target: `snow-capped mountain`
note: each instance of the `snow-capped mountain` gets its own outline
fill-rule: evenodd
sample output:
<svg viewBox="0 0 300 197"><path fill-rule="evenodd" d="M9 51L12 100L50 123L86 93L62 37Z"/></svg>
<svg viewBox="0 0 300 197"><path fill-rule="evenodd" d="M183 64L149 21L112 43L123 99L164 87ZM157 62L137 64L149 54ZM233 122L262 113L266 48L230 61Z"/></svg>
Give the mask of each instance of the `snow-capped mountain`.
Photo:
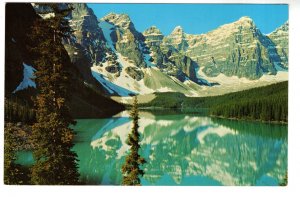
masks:
<svg viewBox="0 0 300 197"><path fill-rule="evenodd" d="M126 96L134 94L147 94L155 92L165 92L169 91L176 92L180 92L192 96L198 96L197 89L201 88L197 83L195 72L194 62L186 56L180 54L176 51L159 47L159 50L155 50L155 47L151 45L151 30L146 31L144 36L136 30L128 15L124 14L119 14L111 13L101 19L99 25L103 33L106 43L106 56L101 64L94 64L91 69L94 77L101 83L110 94L116 94L122 96ZM160 63L157 59L163 59Z"/></svg>
<svg viewBox="0 0 300 197"><path fill-rule="evenodd" d="M258 79L267 73L275 75L278 70L284 69L284 64L280 59L280 57L276 50L276 44L267 36L262 34L250 17L241 17L239 20L229 24L226 24L216 29L205 34L195 35L186 34L181 27L176 27L172 33L165 38L165 43L173 46L197 62L204 74L210 77L216 77L222 73L228 76L244 77L248 79ZM283 41L288 39L282 37Z"/></svg>
<svg viewBox="0 0 300 197"><path fill-rule="evenodd" d="M205 34L194 35L185 33L182 27L177 26L170 35L163 35L157 27L151 26L142 33L137 31L128 14L121 14L111 13L101 19L97 19L92 9L83 3L79 4L70 4L74 9L70 15L70 24L74 31L74 38L66 41L64 45L72 61L84 77L85 82L109 95L126 96L137 94L150 94L156 92L180 92L188 96L196 96L217 95L288 80L287 68L288 60L288 22L267 36L262 34L250 17L243 17L232 23L224 25Z"/></svg>

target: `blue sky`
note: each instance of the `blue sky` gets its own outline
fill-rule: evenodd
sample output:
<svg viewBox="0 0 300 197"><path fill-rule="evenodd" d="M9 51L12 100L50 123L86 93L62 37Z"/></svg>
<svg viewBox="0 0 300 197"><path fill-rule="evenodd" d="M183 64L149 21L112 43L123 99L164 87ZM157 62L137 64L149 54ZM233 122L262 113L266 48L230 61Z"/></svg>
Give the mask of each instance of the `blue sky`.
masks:
<svg viewBox="0 0 300 197"><path fill-rule="evenodd" d="M125 13L129 15L137 30L141 32L153 25L157 26L164 35L169 35L176 26L182 26L185 32L191 34L199 34L208 32L224 24L233 22L244 16L248 16L252 18L259 29L266 34L271 32L288 20L288 5L256 4L87 4L91 8L99 19L111 12L120 13Z"/></svg>

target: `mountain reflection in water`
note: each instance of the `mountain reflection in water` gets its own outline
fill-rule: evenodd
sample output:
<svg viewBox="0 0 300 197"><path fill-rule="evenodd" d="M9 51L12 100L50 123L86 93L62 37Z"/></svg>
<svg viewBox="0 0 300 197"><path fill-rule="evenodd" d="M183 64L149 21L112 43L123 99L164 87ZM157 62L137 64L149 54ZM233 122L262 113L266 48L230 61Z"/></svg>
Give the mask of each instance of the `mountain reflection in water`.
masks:
<svg viewBox="0 0 300 197"><path fill-rule="evenodd" d="M141 147L141 154L146 158L147 162L144 166L146 173L142 179L142 185L278 185L283 179L287 170L287 126L283 125L220 119L214 119L209 117L192 114L163 114L155 115L149 112L140 112L139 129L142 136ZM120 114L109 119L89 120L79 120L75 128L77 132L76 143L74 149L78 153L81 178L86 184L96 184L117 185L121 183L122 175L120 170L129 147L125 142L132 125L129 114L125 111Z"/></svg>

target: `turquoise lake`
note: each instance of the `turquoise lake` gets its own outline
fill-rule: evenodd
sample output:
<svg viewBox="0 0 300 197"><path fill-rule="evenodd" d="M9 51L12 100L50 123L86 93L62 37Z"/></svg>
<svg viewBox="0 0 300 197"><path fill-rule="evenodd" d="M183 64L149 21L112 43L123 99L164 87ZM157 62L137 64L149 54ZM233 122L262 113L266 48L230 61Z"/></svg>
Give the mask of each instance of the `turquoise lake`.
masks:
<svg viewBox="0 0 300 197"><path fill-rule="evenodd" d="M218 119L200 115L162 112L156 113L141 111L139 121L141 138L141 155L148 161L143 167L146 173L142 179L142 185L194 185L199 186L216 185L277 185L283 181L287 171L287 125L245 121ZM113 117L104 119L79 119L74 129L76 134L74 150L78 153L80 178L83 182L89 185L120 185L122 179L121 168L129 147L126 143L127 136L132 126L132 122L128 115L125 111ZM19 155L18 162L24 164L32 162L32 154L24 152Z"/></svg>

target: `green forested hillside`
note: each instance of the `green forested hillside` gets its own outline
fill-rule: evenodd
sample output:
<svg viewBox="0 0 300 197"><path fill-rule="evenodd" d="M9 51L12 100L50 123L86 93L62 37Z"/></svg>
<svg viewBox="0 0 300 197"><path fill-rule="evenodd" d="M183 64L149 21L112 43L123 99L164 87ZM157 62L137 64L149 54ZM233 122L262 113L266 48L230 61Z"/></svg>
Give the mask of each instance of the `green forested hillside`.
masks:
<svg viewBox="0 0 300 197"><path fill-rule="evenodd" d="M265 121L280 121L287 122L288 114L288 81L257 88L227 94L219 96L207 97L187 97L179 93L157 93L156 98L149 103L141 105L144 107L171 108L175 108L185 110L199 111L200 109L207 108L210 114L209 115L229 118L252 119L256 120L257 119Z"/></svg>
<svg viewBox="0 0 300 197"><path fill-rule="evenodd" d="M227 118L239 118L252 119L256 120L259 119L265 121L279 121L288 122L288 82L283 82L277 84L259 88L251 89L253 90L239 92L223 98L223 102L216 105L213 105L210 109L210 115L221 116Z"/></svg>

